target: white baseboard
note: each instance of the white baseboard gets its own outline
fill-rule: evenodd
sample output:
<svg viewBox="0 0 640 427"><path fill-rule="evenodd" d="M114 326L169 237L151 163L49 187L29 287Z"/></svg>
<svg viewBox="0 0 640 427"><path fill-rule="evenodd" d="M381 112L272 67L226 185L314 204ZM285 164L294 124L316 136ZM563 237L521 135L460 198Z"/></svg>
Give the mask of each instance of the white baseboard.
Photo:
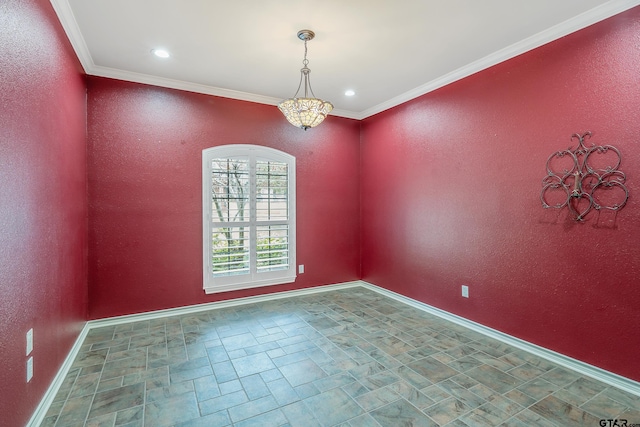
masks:
<svg viewBox="0 0 640 427"><path fill-rule="evenodd" d="M91 329L138 321L142 321L180 315L186 315L211 310L291 297L362 286L361 281L354 281L337 284L320 286L309 288L235 299L155 311L146 313L134 314L87 321L55 377L26 426L27 427L39 427L43 421L52 403L72 365L88 333Z"/></svg>
<svg viewBox="0 0 640 427"><path fill-rule="evenodd" d="M268 294L156 311L88 321L85 325L53 381L26 427L38 427L42 423L49 408L80 349L90 329L139 321L143 321L165 317L191 314L210 310L318 293L358 287L363 287L418 309L434 315L542 358L574 371L635 395L640 396L640 382L638 382L525 341L405 296L364 281L354 281L342 283Z"/></svg>
<svg viewBox="0 0 640 427"><path fill-rule="evenodd" d="M640 396L640 382L635 381L578 360L509 335L445 311L367 282L361 281L361 286L406 304L477 332L542 358L579 373L638 396Z"/></svg>
<svg viewBox="0 0 640 427"><path fill-rule="evenodd" d="M364 282L356 281L336 284L319 286L295 290L272 293L254 296L214 302L154 311L145 313L127 315L88 321L89 329L107 326L117 325L125 323L150 320L166 317L192 314L205 311L249 304L317 293L362 286Z"/></svg>
<svg viewBox="0 0 640 427"><path fill-rule="evenodd" d="M26 426L27 427L39 427L45 417L47 412L71 367L86 337L89 330L88 323L85 324L66 358L57 373L52 382Z"/></svg>

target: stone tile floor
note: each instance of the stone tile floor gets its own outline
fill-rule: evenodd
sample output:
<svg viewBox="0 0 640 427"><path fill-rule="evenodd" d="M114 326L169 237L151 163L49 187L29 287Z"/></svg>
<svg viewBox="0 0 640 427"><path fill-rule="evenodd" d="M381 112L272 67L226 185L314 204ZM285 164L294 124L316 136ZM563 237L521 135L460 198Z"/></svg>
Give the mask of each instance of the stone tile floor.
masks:
<svg viewBox="0 0 640 427"><path fill-rule="evenodd" d="M48 427L103 427L318 426L455 426L598 426L601 419L627 419L629 424L640 423L640 397L624 392L364 288L351 288L178 316L91 329L42 425Z"/></svg>

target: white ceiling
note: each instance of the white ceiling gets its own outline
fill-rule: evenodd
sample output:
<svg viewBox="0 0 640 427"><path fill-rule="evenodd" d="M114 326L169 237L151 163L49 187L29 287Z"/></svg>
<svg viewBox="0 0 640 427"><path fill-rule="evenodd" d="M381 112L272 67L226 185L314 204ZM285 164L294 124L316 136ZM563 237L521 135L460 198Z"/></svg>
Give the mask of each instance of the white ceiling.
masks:
<svg viewBox="0 0 640 427"><path fill-rule="evenodd" d="M335 106L334 115L359 119L372 115L640 4L640 0L323 0L316 1L243 0L50 0L87 74L151 84L274 105L294 94L298 85L305 45L295 36L299 29L312 29L317 36L307 44L312 86L316 96L332 102ZM172 57L162 60L150 52L159 46L169 50ZM350 98L343 94L349 88L357 94Z"/></svg>

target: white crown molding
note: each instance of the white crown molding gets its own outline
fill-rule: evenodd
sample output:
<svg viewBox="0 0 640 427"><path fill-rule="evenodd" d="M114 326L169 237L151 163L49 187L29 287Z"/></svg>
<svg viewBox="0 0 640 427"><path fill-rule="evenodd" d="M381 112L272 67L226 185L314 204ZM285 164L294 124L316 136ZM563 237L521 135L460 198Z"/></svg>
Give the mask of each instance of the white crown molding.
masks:
<svg viewBox="0 0 640 427"><path fill-rule="evenodd" d="M529 51L589 26L639 5L640 0L612 0L530 37L500 50L411 90L359 113L359 120L369 117L452 83Z"/></svg>
<svg viewBox="0 0 640 427"><path fill-rule="evenodd" d="M280 103L282 99L239 91L150 75L100 66L95 64L74 15L68 0L50 0L50 1L73 48L86 74L151 85L198 93L275 106ZM354 119L359 119L358 113L345 110L334 109L330 115Z"/></svg>
<svg viewBox="0 0 640 427"><path fill-rule="evenodd" d="M333 109L329 116L335 116L352 119L358 120L362 120L362 113L347 110L337 109Z"/></svg>
<svg viewBox="0 0 640 427"><path fill-rule="evenodd" d="M239 100L271 105L276 105L283 100L281 99L239 91L215 87L206 85L167 78L123 70L100 66L94 66L88 74L96 76L157 86L186 91L211 95Z"/></svg>
<svg viewBox="0 0 640 427"><path fill-rule="evenodd" d="M640 0L612 0L537 34L505 48L379 104L360 112L336 109L330 115L358 120L362 120L411 100L442 87L519 55L615 15L640 5ZM99 66L94 63L71 8L67 0L50 0L69 39L84 69L87 74L205 94L269 105L277 105L282 99L272 97L177 80Z"/></svg>
<svg viewBox="0 0 640 427"><path fill-rule="evenodd" d="M50 1L67 36L86 74L90 74L90 72L95 66L87 45L83 37L72 10L67 0L50 0Z"/></svg>
<svg viewBox="0 0 640 427"><path fill-rule="evenodd" d="M91 75L139 83L168 88L222 97L232 99L252 102L262 104L277 106L283 99L227 89L189 82L162 77L94 65L91 70ZM330 115L360 120L358 114L347 110L334 109Z"/></svg>

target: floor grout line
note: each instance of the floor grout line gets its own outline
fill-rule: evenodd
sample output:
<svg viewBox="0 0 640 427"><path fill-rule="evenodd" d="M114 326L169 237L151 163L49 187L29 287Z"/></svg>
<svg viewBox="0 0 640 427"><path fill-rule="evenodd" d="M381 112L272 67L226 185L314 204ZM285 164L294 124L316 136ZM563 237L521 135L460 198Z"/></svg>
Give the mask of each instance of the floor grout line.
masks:
<svg viewBox="0 0 640 427"><path fill-rule="evenodd" d="M219 309L109 325L90 331L78 355L79 361L96 346L107 349L84 421L86 426L109 362L111 375L122 369L120 389L143 382L141 412L137 425L179 426L181 422L194 423L200 418L226 417L231 426L254 422L269 416L283 417L292 426L298 421L293 412L282 410L291 403L324 426L335 420L345 424L360 418L387 427L389 410L402 408L429 423L446 419L439 416L449 398L461 401L466 409L447 422L471 420L484 426L491 417L524 425L522 419L535 416L555 426L563 419L550 404L561 400L557 392L575 393L584 385L583 403L571 407L575 413L596 421L593 410L581 409L589 402L598 404L597 397L607 398L626 408L621 414L631 409L626 403L617 401L607 393L615 388L509 345L367 289L348 288L326 292L232 306ZM282 379L297 398L291 402L271 408L278 400L267 384ZM401 383L432 401L422 409L392 386ZM199 396L196 379L210 377L216 388L213 397ZM236 381L244 396L241 403L228 402L230 392L218 386ZM184 419L171 411L174 402L182 402L185 394L192 395L196 406L184 408ZM58 422L81 375L83 367L78 369L54 424ZM116 406L126 404L125 397L114 397L116 402L112 412L114 425L119 413L133 408ZM344 408L358 408L358 415L333 409L337 403L323 400L339 398ZM242 380L256 375L269 393L251 391L257 380ZM135 368L139 358L134 352L144 347L144 369ZM332 384L330 378L349 375L355 381ZM164 367L166 380L158 382L152 370ZM267 382L261 373L276 369L279 377ZM251 417L238 416L238 404L252 411ZM353 383L367 392L350 393L344 388ZM110 339L96 342L107 329L112 327ZM490 396L498 396L511 410L494 403ZM505 395L513 391L523 395L517 401ZM224 365L212 359L213 349L219 353ZM381 368L356 369L370 363ZM221 370L225 365L230 379L220 382L226 376ZM154 390L153 409L147 395ZM636 397L619 390L630 402ZM127 357L107 360L120 352ZM123 338L127 340L126 350L121 350ZM219 402L223 406L217 409L209 406ZM265 367L254 367L250 363L263 363ZM432 400L424 389L431 389ZM301 369L312 369L308 372L296 372Z"/></svg>

